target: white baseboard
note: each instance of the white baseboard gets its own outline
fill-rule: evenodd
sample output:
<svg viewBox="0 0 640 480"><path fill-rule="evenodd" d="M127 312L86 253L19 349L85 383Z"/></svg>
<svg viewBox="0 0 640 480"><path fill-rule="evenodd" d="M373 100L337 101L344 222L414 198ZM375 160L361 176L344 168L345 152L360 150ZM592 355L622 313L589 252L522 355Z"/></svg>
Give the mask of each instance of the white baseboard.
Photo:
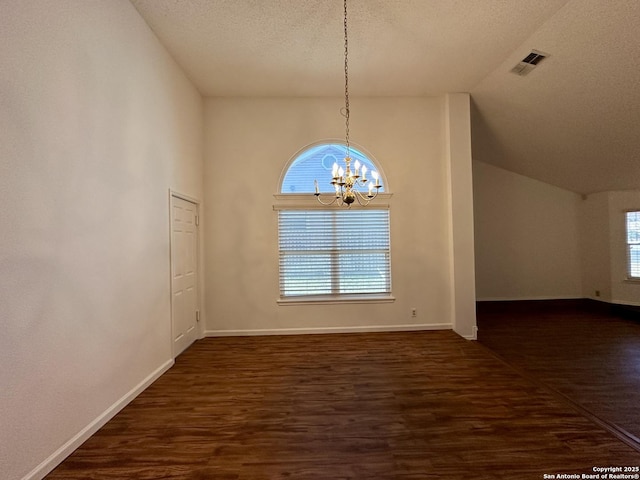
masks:
<svg viewBox="0 0 640 480"><path fill-rule="evenodd" d="M329 327L301 328L265 329L239 330L206 330L204 334L208 337L243 336L289 335L304 334L352 333L384 332L405 331L440 330L448 330L452 329L452 324L417 324L395 325L369 326Z"/></svg>
<svg viewBox="0 0 640 480"><path fill-rule="evenodd" d="M22 480L41 480L95 433L136 397L170 368L175 364L174 360L172 359L166 362L147 377L135 387L127 393L62 446L30 472L24 476Z"/></svg>
<svg viewBox="0 0 640 480"><path fill-rule="evenodd" d="M454 329L454 332L458 334L461 337L467 340L477 340L478 327L474 325L472 328L471 334L469 335L464 335Z"/></svg>

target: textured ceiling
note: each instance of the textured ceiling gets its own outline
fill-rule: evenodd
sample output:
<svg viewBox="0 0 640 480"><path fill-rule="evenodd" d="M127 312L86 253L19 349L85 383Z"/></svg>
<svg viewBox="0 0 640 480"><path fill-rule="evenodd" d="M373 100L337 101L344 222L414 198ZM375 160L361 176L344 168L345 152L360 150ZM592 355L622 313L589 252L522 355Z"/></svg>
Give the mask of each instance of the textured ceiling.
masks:
<svg viewBox="0 0 640 480"><path fill-rule="evenodd" d="M581 193L605 190L640 188L640 133L640 70L637 65L640 54L640 1L636 0L375 0L349 0L349 62L350 94L356 96L409 96L434 95L450 92L471 92L473 100L473 158ZM343 93L342 0L130 0L204 96L335 96ZM508 71L533 48L551 55L529 75L521 78Z"/></svg>
<svg viewBox="0 0 640 480"><path fill-rule="evenodd" d="M472 126L474 158L580 193L590 193L609 190L640 189L640 34L640 0L575 0L570 2L541 27L501 65L471 90L475 107ZM528 52L531 47L551 54L529 76L521 77L509 73L509 69Z"/></svg>

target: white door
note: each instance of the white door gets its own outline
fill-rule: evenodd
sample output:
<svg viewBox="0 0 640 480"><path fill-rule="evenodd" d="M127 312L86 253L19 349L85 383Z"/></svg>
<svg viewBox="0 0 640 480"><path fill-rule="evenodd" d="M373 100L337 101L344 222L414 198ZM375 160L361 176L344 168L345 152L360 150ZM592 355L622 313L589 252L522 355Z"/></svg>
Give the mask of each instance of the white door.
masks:
<svg viewBox="0 0 640 480"><path fill-rule="evenodd" d="M181 198L171 195L171 293L173 354L175 358L195 341L199 335L197 323L199 320L197 286L198 271L197 252L198 237L197 232L197 205Z"/></svg>

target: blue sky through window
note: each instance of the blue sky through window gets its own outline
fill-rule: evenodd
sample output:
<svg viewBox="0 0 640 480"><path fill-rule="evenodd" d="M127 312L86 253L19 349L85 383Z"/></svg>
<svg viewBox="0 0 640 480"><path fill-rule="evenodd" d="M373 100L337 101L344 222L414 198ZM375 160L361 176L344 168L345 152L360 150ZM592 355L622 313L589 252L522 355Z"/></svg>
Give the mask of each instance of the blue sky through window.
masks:
<svg viewBox="0 0 640 480"><path fill-rule="evenodd" d="M286 173L281 186L281 193L288 193L295 194L315 192L314 180L317 180L321 193L334 193L334 188L331 184L333 163L337 162L340 167L345 168L344 158L346 149L344 145L338 144L322 144L307 149L296 158L289 167ZM367 177L371 182L371 170L379 171L372 161L355 148L351 147L352 168L356 160L367 167ZM367 192L367 187L360 187L360 191ZM384 192L384 186L380 188L380 192Z"/></svg>

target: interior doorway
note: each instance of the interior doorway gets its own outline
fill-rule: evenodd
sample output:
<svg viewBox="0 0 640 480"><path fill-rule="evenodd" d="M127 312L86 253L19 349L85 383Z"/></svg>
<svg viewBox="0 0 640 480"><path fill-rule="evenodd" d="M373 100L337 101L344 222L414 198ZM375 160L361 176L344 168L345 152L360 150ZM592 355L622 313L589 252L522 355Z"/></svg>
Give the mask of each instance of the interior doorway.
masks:
<svg viewBox="0 0 640 480"><path fill-rule="evenodd" d="M170 197L171 227L171 300L172 340L173 358L177 357L199 337L199 326L200 314L198 306L198 204L194 201L171 191Z"/></svg>

